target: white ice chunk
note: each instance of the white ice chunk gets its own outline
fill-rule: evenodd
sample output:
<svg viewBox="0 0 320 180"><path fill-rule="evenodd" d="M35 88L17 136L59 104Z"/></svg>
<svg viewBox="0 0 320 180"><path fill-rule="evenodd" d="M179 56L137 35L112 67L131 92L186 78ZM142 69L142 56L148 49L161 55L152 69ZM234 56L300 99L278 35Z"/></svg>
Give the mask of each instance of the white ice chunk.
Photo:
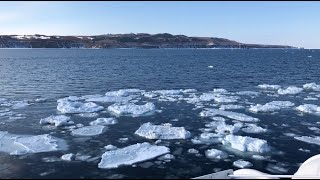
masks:
<svg viewBox="0 0 320 180"><path fill-rule="evenodd" d="M274 85L262 84L257 86L259 87L257 88L266 89L273 90L277 90L281 88L281 86L279 85Z"/></svg>
<svg viewBox="0 0 320 180"><path fill-rule="evenodd" d="M9 153L11 155L22 155L30 153L35 153L46 152L62 150L66 150L68 146L64 140L54 137L48 134L38 135L22 135L8 134L10 133L4 131L0 131L0 151L3 152Z"/></svg>
<svg viewBox="0 0 320 180"><path fill-rule="evenodd" d="M320 145L320 137L315 137L305 136L301 136L299 137L294 137L294 139L296 139L300 141L307 142L307 143Z"/></svg>
<svg viewBox="0 0 320 180"><path fill-rule="evenodd" d="M94 136L99 135L105 132L108 129L104 126L99 125L96 125L92 126L85 126L78 129L72 130L71 134L75 136Z"/></svg>
<svg viewBox="0 0 320 180"><path fill-rule="evenodd" d="M204 94L200 95L199 99L202 101L211 101L213 100L220 103L230 103L237 102L240 97L236 96L229 96L221 94L215 93L217 94L211 93L202 93ZM218 92L220 92L219 90Z"/></svg>
<svg viewBox="0 0 320 180"><path fill-rule="evenodd" d="M99 164L98 165L99 168L105 168L109 169L112 168L116 168L122 165L131 165L135 163L144 161L149 160L170 152L170 149L164 146L151 145L151 144L146 142L144 143L139 143L123 148L105 152L102 156L102 158Z"/></svg>
<svg viewBox="0 0 320 180"><path fill-rule="evenodd" d="M128 96L136 94L139 94L145 92L144 90L136 89L121 89L117 91L110 91L105 94L107 96Z"/></svg>
<svg viewBox="0 0 320 180"><path fill-rule="evenodd" d="M297 94L303 91L303 88L299 88L294 86L290 86L285 89L278 89L278 94L283 95L290 94L292 95Z"/></svg>
<svg viewBox="0 0 320 180"><path fill-rule="evenodd" d="M245 95L253 97L255 96L259 96L261 94L259 92L251 91L239 91L241 92L237 92L236 94L241 95Z"/></svg>
<svg viewBox="0 0 320 180"><path fill-rule="evenodd" d="M199 152L199 151L193 148L192 149L188 149L188 151L187 152L191 154L198 154Z"/></svg>
<svg viewBox="0 0 320 180"><path fill-rule="evenodd" d="M108 111L117 115L125 115L138 116L143 115L145 114L154 112L155 110L156 109L154 104L149 102L143 105L137 105L132 103L124 104L125 105L118 104L114 104L108 107Z"/></svg>
<svg viewBox="0 0 320 180"><path fill-rule="evenodd" d="M84 117L95 117L99 115L100 114L93 112L95 113L82 113L78 114L79 116Z"/></svg>
<svg viewBox="0 0 320 180"><path fill-rule="evenodd" d="M167 95L177 95L181 94L182 90L156 90L151 92L159 94L164 95L166 96Z"/></svg>
<svg viewBox="0 0 320 180"><path fill-rule="evenodd" d="M191 141L195 144L206 144L219 143L223 140L222 138L223 134L216 133L212 133L204 132L205 133L201 133L198 139L192 139Z"/></svg>
<svg viewBox="0 0 320 180"><path fill-rule="evenodd" d="M237 136L233 135L229 134L231 135L227 135L222 142L224 144L230 144L232 148L245 152L246 151L256 152L261 153L267 152L271 149L270 148L267 143L267 141L256 138L254 138L246 136Z"/></svg>
<svg viewBox="0 0 320 180"><path fill-rule="evenodd" d="M63 113L89 113L96 112L100 111L104 109L103 107L96 104L92 102L85 103L79 102L65 101L61 101L59 102L58 103L57 110L58 110Z"/></svg>
<svg viewBox="0 0 320 180"><path fill-rule="evenodd" d="M110 145L104 146L104 149L109 150L113 150L117 149L117 147L113 145L109 144Z"/></svg>
<svg viewBox="0 0 320 180"><path fill-rule="evenodd" d="M52 115L48 117L40 120L40 124L53 124L57 127L65 125L75 124L74 123L73 121L70 121L70 117L63 115L58 115L56 116Z"/></svg>
<svg viewBox="0 0 320 180"><path fill-rule="evenodd" d="M297 107L296 106L296 110L306 113L308 113L316 115L320 115L320 106L319 106L312 104L305 104L301 105Z"/></svg>
<svg viewBox="0 0 320 180"><path fill-rule="evenodd" d="M249 109L249 110L253 112L270 112L279 110L284 108L288 108L294 106L294 103L293 103L289 101L273 101L268 103L267 103L263 105L259 104L253 106L252 104Z"/></svg>
<svg viewBox="0 0 320 180"><path fill-rule="evenodd" d="M246 124L247 127L243 128L242 127L242 131L246 132L247 133L263 133L267 131L268 130L254 124Z"/></svg>
<svg viewBox="0 0 320 180"><path fill-rule="evenodd" d="M236 123L233 125L228 125L224 123L226 122L220 122L216 128L216 132L220 134L231 134L229 133L233 134L239 131L240 129L243 125L242 123Z"/></svg>
<svg viewBox="0 0 320 180"><path fill-rule="evenodd" d="M140 136L144 137L148 139L186 139L190 137L191 135L192 134L183 127L173 127L166 125L153 125L153 124L149 122L144 124L134 133Z"/></svg>
<svg viewBox="0 0 320 180"><path fill-rule="evenodd" d="M180 90L184 93L194 93L198 91L195 89L183 89L185 90Z"/></svg>
<svg viewBox="0 0 320 180"><path fill-rule="evenodd" d="M124 96L126 97L120 96L104 96L100 97L95 97L86 99L86 101L91 102L105 102L103 103L108 102L127 102L133 99L136 96L126 96L128 97Z"/></svg>
<svg viewBox="0 0 320 180"><path fill-rule="evenodd" d="M240 113L228 111L218 110L220 109L216 109L210 108L212 109L203 110L205 111L200 112L200 116L205 117L210 117L218 115L224 116L229 118L232 119L245 122L255 122L259 121L259 119Z"/></svg>
<svg viewBox="0 0 320 180"><path fill-rule="evenodd" d="M221 105L219 109L223 110L236 109L244 109L244 106L238 105L234 105L230 104L228 105Z"/></svg>
<svg viewBox="0 0 320 180"><path fill-rule="evenodd" d="M223 159L229 156L224 152L220 150L214 149L209 149L205 151L205 154L207 158L216 159Z"/></svg>
<svg viewBox="0 0 320 180"><path fill-rule="evenodd" d="M216 88L212 90L214 91L212 92L220 94L225 94L229 93L226 89L220 88Z"/></svg>
<svg viewBox="0 0 320 180"><path fill-rule="evenodd" d="M118 121L114 118L98 118L94 121L92 121L91 120L90 125L102 125L100 126L112 125L118 123Z"/></svg>
<svg viewBox="0 0 320 180"><path fill-rule="evenodd" d="M265 160L266 158L266 157L259 155L252 155L252 158L256 160Z"/></svg>
<svg viewBox="0 0 320 180"><path fill-rule="evenodd" d="M307 90L320 91L320 85L318 85L315 83L306 83L308 84L304 84L303 87L303 88Z"/></svg>
<svg viewBox="0 0 320 180"><path fill-rule="evenodd" d="M245 161L241 159L238 160L234 162L233 163L234 166L240 168L247 168L253 166L253 164L251 162Z"/></svg>
<svg viewBox="0 0 320 180"><path fill-rule="evenodd" d="M170 154L166 154L164 155L159 157L158 160L162 160L160 161L166 160L170 160L175 159L174 155Z"/></svg>
<svg viewBox="0 0 320 180"><path fill-rule="evenodd" d="M71 161L74 156L74 154L72 153L68 153L70 154L65 154L61 156L61 159L65 161Z"/></svg>

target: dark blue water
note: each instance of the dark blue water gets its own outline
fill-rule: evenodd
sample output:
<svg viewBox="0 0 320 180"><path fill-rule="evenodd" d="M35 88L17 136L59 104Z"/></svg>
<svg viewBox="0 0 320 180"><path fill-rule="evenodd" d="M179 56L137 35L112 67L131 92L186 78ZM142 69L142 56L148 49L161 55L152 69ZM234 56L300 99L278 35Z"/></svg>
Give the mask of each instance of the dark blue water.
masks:
<svg viewBox="0 0 320 180"><path fill-rule="evenodd" d="M0 125L0 130L16 134L36 134L51 133L55 136L65 139L71 147L65 152L40 153L22 156L11 156L4 153L0 154L3 163L0 174L1 178L123 178L189 178L213 172L215 168L225 169L234 168L232 162L241 158L253 163L253 168L269 173L274 173L267 170L270 164L285 168L287 172L278 172L278 174L291 174L296 171L301 163L311 156L319 153L319 146L295 140L291 137L285 136L281 133L292 133L309 136L318 134L306 128L310 126L320 127L319 117L312 115L300 115L294 110L272 114L255 114L242 110L234 110L261 119L260 125L268 128L269 132L262 134L242 134L267 140L274 151L268 155L269 159L262 161L252 160L240 154L229 152L233 156L227 161L212 161L204 156L204 151L211 148L218 148L222 145L193 145L190 140L176 140L168 141L168 146L172 152L176 152L176 159L164 164L159 165L155 164L149 168L135 167L129 166L108 170L99 169L96 162L43 162L42 157L59 157L64 154L71 152L75 153L79 152L97 156L104 152L103 146L112 144L123 147L139 142L155 142L137 137L132 133L143 123L151 121L157 123L169 122L176 126L183 126L195 136L200 134L199 128L203 128L205 121L198 116L201 109L192 110L193 106L187 103L159 102L155 105L163 108L163 112L147 117L119 117L119 123L111 127L106 134L87 140L80 140L71 136L69 132L61 132L61 130L46 130L39 124L39 120L53 114L57 114L57 99L69 96L79 96L93 94L104 94L108 91L130 88L136 88L145 90L178 89L185 89L192 88L202 92L207 92L217 88L223 88L231 92L236 92L245 90L260 91L255 87L260 84L275 84L285 86L294 85L300 87L306 83L314 82L319 84L320 70L320 50L314 50L253 49L247 50L223 49L103 49L0 49L0 98L6 98L12 100L33 100L37 98L48 98L45 102L35 104L15 111L22 114L27 118L8 122L4 116L0 118L4 123ZM302 94L298 96L265 97L254 99L248 99L253 103L265 103L275 100L288 100L298 105L307 103L320 105L319 101L303 101L308 94ZM87 118L72 116L73 120L85 124L97 118ZM203 156L199 157L186 153L189 148L198 149ZM130 141L120 144L117 140L122 137L128 137ZM299 148L309 149L311 152L301 152ZM169 121L176 118L180 120L176 122ZM283 123L289 126L281 126Z"/></svg>

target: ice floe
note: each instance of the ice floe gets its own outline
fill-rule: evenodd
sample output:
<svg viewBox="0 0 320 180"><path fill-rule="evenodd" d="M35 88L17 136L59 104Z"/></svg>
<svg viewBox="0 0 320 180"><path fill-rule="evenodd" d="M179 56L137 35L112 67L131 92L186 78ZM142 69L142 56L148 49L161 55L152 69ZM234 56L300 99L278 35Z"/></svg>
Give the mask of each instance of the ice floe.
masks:
<svg viewBox="0 0 320 180"><path fill-rule="evenodd" d="M183 127L173 127L169 124L161 125L153 125L153 124L149 122L142 125L135 133L136 134L140 136L144 137L148 139L186 139L190 137L191 135L192 134Z"/></svg>
<svg viewBox="0 0 320 180"><path fill-rule="evenodd" d="M128 96L138 94L140 94L146 91L138 89L137 89L121 89L117 91L110 91L104 94L107 96Z"/></svg>
<svg viewBox="0 0 320 180"><path fill-rule="evenodd" d="M319 106L312 104L304 104L302 105L301 105L297 107L296 106L296 110L306 113L317 115L320 115L320 106Z"/></svg>
<svg viewBox="0 0 320 180"><path fill-rule="evenodd" d="M147 103L143 105L137 105L132 103L124 104L117 104L117 103L112 105L108 107L108 111L117 115L123 115L138 116L151 113L155 111L156 109L154 104L150 102Z"/></svg>
<svg viewBox="0 0 320 180"><path fill-rule="evenodd" d="M295 105L295 104L289 101L274 101L267 103L263 105L259 104L255 105L251 105L249 109L250 111L255 112L270 112L279 110L285 108L289 108Z"/></svg>
<svg viewBox="0 0 320 180"><path fill-rule="evenodd" d="M61 156L61 159L65 161L71 161L73 159L74 155L73 153L68 153L70 154L65 154Z"/></svg>
<svg viewBox="0 0 320 180"><path fill-rule="evenodd" d="M170 149L164 146L151 145L150 143L145 142L143 143L139 143L132 145L119 149L108 151L107 151L102 155L102 159L98 165L99 168L104 168L108 169L112 168L116 168L122 165L131 165L135 163L144 161L149 160L168 153L170 152Z"/></svg>
<svg viewBox="0 0 320 180"><path fill-rule="evenodd" d="M221 105L219 109L223 110L236 109L244 109L245 107L241 105L234 105L230 104L228 105Z"/></svg>
<svg viewBox="0 0 320 180"><path fill-rule="evenodd" d="M303 88L307 90L320 91L320 85L319 85L315 83L306 83L308 84L305 84L304 83Z"/></svg>
<svg viewBox="0 0 320 180"><path fill-rule="evenodd" d="M290 86L285 89L278 89L278 94L282 95L291 94L289 95L294 95L299 93L303 91L303 88L301 88L294 86Z"/></svg>
<svg viewBox="0 0 320 180"><path fill-rule="evenodd" d="M114 118L98 118L95 120L90 122L89 124L92 125L102 125L100 126L112 125L118 123L118 121Z"/></svg>
<svg viewBox="0 0 320 180"><path fill-rule="evenodd" d="M223 134L215 133L203 132L205 133L201 133L199 137L194 137L196 138L191 139L191 142L194 144L212 144L221 143L223 139Z"/></svg>
<svg viewBox="0 0 320 180"><path fill-rule="evenodd" d="M210 101L214 100L215 102L222 103L232 103L237 102L240 97L236 96L228 96L223 94L215 93L202 93L204 94L200 95L199 100L202 101ZM220 92L222 91L217 91Z"/></svg>
<svg viewBox="0 0 320 180"><path fill-rule="evenodd" d="M238 136L230 134L231 135L227 135L222 142L224 144L230 144L232 148L245 152L246 151L248 151L262 153L268 152L270 149L270 148L267 143L267 141L261 139L249 137L247 136Z"/></svg>
<svg viewBox="0 0 320 180"><path fill-rule="evenodd" d="M154 93L162 95L166 95L164 96L169 95L178 95L182 93L182 90L180 89L178 90L156 90L151 92Z"/></svg>
<svg viewBox="0 0 320 180"><path fill-rule="evenodd" d="M255 155L257 154L253 155L252 156L251 155L252 159L259 160L263 160L268 159L266 157L259 155Z"/></svg>
<svg viewBox="0 0 320 180"><path fill-rule="evenodd" d="M104 109L103 107L96 104L92 102L83 103L81 102L65 100L58 100L58 104L57 109L58 110L63 113L89 113L96 112L100 111Z"/></svg>
<svg viewBox="0 0 320 180"><path fill-rule="evenodd" d="M186 151L191 154L199 154L199 151L193 148L189 149Z"/></svg>
<svg viewBox="0 0 320 180"><path fill-rule="evenodd" d="M272 85L266 84L262 84L257 86L259 87L257 88L266 89L273 90L277 90L281 88L281 86L279 85Z"/></svg>
<svg viewBox="0 0 320 180"><path fill-rule="evenodd" d="M233 161L233 166L240 168L247 168L253 166L253 164L251 162L245 161L241 159L238 160L234 162Z"/></svg>
<svg viewBox="0 0 320 180"><path fill-rule="evenodd" d="M123 96L125 97L121 96L103 96L101 97L94 97L86 99L86 101L91 102L118 102L118 103L121 102L127 102L131 100L135 97L137 96Z"/></svg>
<svg viewBox="0 0 320 180"><path fill-rule="evenodd" d="M95 125L91 126L85 126L78 129L72 130L71 134L75 136L94 136L99 135L103 133L107 130L107 127L99 125Z"/></svg>
<svg viewBox="0 0 320 180"><path fill-rule="evenodd" d="M294 137L294 139L305 142L312 144L315 144L320 145L320 137L316 137L304 136L298 136Z"/></svg>
<svg viewBox="0 0 320 180"><path fill-rule="evenodd" d="M56 126L57 127L65 125L75 124L74 123L73 121L70 121L70 117L63 115L58 115L56 116L52 115L48 117L40 120L40 124L52 124Z"/></svg>
<svg viewBox="0 0 320 180"><path fill-rule="evenodd" d="M99 114L95 112L93 113L82 113L78 114L79 116L84 117L95 117L99 115Z"/></svg>
<svg viewBox="0 0 320 180"><path fill-rule="evenodd" d="M209 149L205 151L205 154L207 158L214 159L223 159L229 156L224 152L220 150L214 149Z"/></svg>
<svg viewBox="0 0 320 180"><path fill-rule="evenodd" d="M117 149L117 147L113 145L109 144L110 145L104 146L104 149L109 150L113 150Z"/></svg>
<svg viewBox="0 0 320 180"><path fill-rule="evenodd" d="M38 135L23 135L9 134L8 132L4 131L0 131L0 151L3 152L9 153L11 155L22 155L32 153L49 152L51 151L66 150L68 146L64 140L54 137L48 134Z"/></svg>
<svg viewBox="0 0 320 180"><path fill-rule="evenodd" d="M228 117L228 118L240 121L247 122L256 122L260 120L257 118L252 117L244 114L230 111L225 111L217 109L210 108L212 109L207 109L200 112L200 116L205 117L210 117L218 115Z"/></svg>
<svg viewBox="0 0 320 180"><path fill-rule="evenodd" d="M239 131L240 129L243 125L242 123L236 123L233 125L228 125L224 123L226 122L220 122L217 126L215 131L220 134L233 134Z"/></svg>
<svg viewBox="0 0 320 180"><path fill-rule="evenodd" d="M241 129L243 131L247 133L263 133L267 131L268 130L254 124L246 124L246 127Z"/></svg>

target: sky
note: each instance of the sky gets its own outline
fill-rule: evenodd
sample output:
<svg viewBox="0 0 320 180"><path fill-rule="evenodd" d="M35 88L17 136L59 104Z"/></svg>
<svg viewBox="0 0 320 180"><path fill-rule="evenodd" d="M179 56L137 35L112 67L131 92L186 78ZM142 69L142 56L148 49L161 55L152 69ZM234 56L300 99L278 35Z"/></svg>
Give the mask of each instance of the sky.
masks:
<svg viewBox="0 0 320 180"><path fill-rule="evenodd" d="M210 1L179 1L131 2L120 1L116 2L90 1L66 1L56 2L52 1L34 2L20 1L12 2L0 1L0 35L10 35L14 34L23 35L43 34L48 35L92 35L130 33L148 33L152 34L161 33L181 34L189 36L194 36L219 37L234 40L243 43L252 43L282 45L289 45L297 47L320 49L320 2L315 1L303 2L256 1L256 2L245 1L239 2L233 1Z"/></svg>

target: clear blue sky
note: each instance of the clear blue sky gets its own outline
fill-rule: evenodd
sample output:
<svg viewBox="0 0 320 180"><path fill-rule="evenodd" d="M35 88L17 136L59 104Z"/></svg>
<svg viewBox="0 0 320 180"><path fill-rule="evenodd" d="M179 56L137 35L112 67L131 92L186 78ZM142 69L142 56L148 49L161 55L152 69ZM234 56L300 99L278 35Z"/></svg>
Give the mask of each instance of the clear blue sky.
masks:
<svg viewBox="0 0 320 180"><path fill-rule="evenodd" d="M155 33L163 33L182 34L190 36L200 36L221 37L230 39L245 43L256 43L290 45L308 48L316 48L320 49L320 2L209 2L112 2L15 2L2 2L0 4L0 34L32 34L63 35L95 35L111 33L138 33L142 32L154 34Z"/></svg>

